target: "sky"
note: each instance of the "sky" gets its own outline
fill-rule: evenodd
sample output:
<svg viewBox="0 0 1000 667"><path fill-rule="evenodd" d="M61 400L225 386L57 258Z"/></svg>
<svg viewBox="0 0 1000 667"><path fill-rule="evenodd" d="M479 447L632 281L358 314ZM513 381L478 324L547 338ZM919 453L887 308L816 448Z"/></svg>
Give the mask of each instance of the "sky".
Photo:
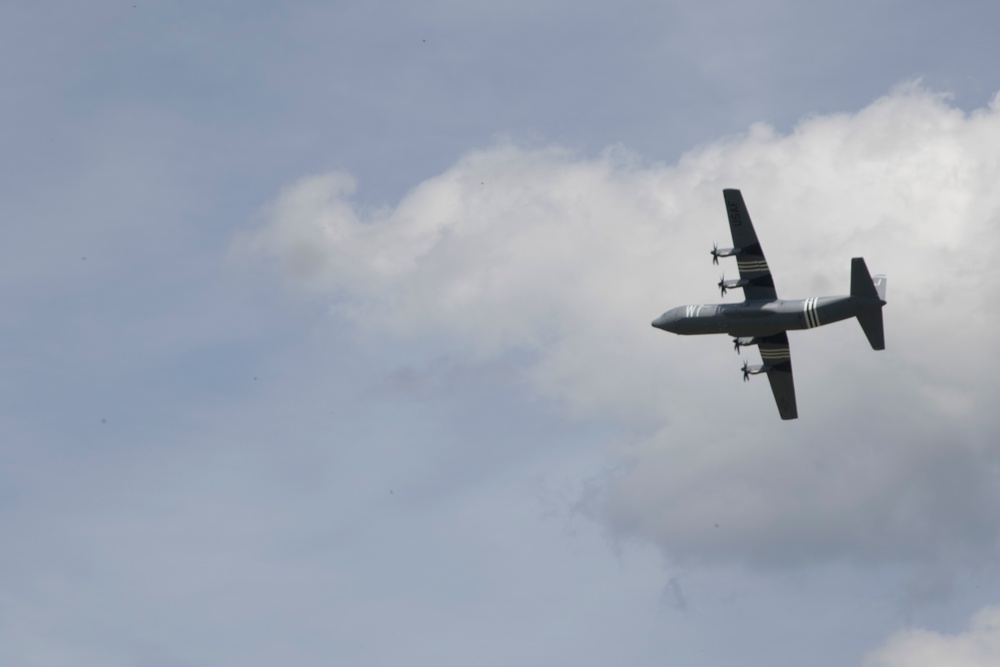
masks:
<svg viewBox="0 0 1000 667"><path fill-rule="evenodd" d="M5 100L0 136L0 396L0 665L48 666L381 665L982 666L1000 663L1000 440L995 253L1000 244L1000 86L995 3L624 2L103 2L8 3L0 11L0 78ZM854 321L791 335L800 419L781 422L762 378L744 384L728 337L675 337L648 324L674 305L717 302L720 272L707 251L729 243L721 189L741 188L782 298L847 293L851 257L888 276L887 350L874 353Z"/></svg>

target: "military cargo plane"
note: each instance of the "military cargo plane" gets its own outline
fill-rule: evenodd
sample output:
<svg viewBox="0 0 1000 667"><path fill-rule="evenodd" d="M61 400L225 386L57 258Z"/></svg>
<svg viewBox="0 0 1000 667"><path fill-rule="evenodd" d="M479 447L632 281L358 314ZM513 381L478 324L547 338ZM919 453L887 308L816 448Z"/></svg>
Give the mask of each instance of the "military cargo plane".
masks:
<svg viewBox="0 0 1000 667"><path fill-rule="evenodd" d="M740 278L727 280L723 277L718 284L722 295L732 288L742 288L745 300L741 303L687 305L671 309L652 322L653 327L681 335L727 334L733 337L734 347L738 353L741 347L757 345L763 364L750 366L745 360L742 369L744 382L754 375L763 373L767 375L781 418L786 420L798 417L787 331L812 328L854 317L858 320L873 349L880 350L885 348L882 309L886 302L886 275L871 276L863 258L852 258L850 294L845 296L814 297L802 300L786 300L778 298L769 268L740 191L736 189L723 190L734 247L721 249L714 245L711 254L713 263L718 264L719 257L736 257Z"/></svg>

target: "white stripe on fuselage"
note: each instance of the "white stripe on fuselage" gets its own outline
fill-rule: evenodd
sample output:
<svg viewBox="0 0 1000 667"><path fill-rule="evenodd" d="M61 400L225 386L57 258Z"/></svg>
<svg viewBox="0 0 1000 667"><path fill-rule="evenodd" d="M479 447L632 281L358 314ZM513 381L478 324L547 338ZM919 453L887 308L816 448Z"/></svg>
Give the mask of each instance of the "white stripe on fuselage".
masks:
<svg viewBox="0 0 1000 667"><path fill-rule="evenodd" d="M807 328L812 328L820 326L820 321L818 316L817 307L818 297L815 297L805 300L803 308Z"/></svg>

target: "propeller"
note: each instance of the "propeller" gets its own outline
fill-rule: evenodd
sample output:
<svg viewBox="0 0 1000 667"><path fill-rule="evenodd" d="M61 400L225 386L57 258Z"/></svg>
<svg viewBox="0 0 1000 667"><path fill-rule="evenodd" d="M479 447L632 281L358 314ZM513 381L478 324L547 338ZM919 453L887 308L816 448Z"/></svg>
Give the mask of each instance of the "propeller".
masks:
<svg viewBox="0 0 1000 667"><path fill-rule="evenodd" d="M745 382L749 381L750 377L750 371L748 367L748 361L744 360L744 363L741 370L743 374L743 381Z"/></svg>
<svg viewBox="0 0 1000 667"><path fill-rule="evenodd" d="M717 243L713 243L713 248L711 252L712 256L713 265L718 265L719 261L718 250Z"/></svg>
<svg viewBox="0 0 1000 667"><path fill-rule="evenodd" d="M733 341L734 345L734 350L738 353L740 353L740 349L741 345L738 337L734 337Z"/></svg>
<svg viewBox="0 0 1000 667"><path fill-rule="evenodd" d="M725 296L728 290L727 285L726 287L724 275L723 273L717 286L720 288L721 296Z"/></svg>

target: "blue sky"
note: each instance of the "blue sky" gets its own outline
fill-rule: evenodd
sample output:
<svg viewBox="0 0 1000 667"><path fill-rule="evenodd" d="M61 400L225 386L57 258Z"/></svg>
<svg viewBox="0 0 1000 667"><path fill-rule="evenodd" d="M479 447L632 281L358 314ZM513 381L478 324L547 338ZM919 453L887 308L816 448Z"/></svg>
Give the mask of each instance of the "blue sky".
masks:
<svg viewBox="0 0 1000 667"><path fill-rule="evenodd" d="M16 4L0 10L0 78L6 101L0 139L0 287L4 302L0 427L0 662L23 665L513 664L987 665L999 656L997 555L1000 466L993 300L998 216L997 8L990 3L709 3L183 3L135 2ZM721 188L742 187L783 297L845 291L850 256L889 274L886 352L875 354L852 322L792 337L801 419L782 424L762 383L743 384L726 339L677 339L649 328L649 320L676 304L717 300L710 243L727 244Z"/></svg>

